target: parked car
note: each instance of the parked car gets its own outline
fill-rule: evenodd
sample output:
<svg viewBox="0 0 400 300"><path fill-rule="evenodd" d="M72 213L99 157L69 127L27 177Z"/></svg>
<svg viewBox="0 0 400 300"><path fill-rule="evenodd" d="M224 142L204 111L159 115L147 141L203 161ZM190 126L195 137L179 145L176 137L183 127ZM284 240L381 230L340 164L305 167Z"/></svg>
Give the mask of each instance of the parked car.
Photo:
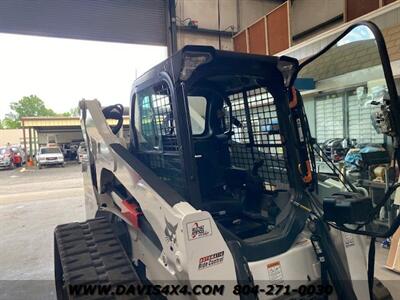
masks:
<svg viewBox="0 0 400 300"><path fill-rule="evenodd" d="M85 142L81 142L77 151L78 155L77 154L78 163L81 163L87 160L87 151Z"/></svg>
<svg viewBox="0 0 400 300"><path fill-rule="evenodd" d="M26 163L25 153L20 146L16 145L12 145L14 146L11 146L11 150L13 151L14 155L14 159L13 161L16 166L19 167Z"/></svg>
<svg viewBox="0 0 400 300"><path fill-rule="evenodd" d="M75 142L70 142L72 143L63 144L61 145L61 149L64 156L64 159L67 161L71 161L76 160L78 159L77 154L78 156L77 152L79 145L79 144Z"/></svg>
<svg viewBox="0 0 400 300"><path fill-rule="evenodd" d="M40 147L39 151L36 157L37 161L37 167L40 169L45 166L54 165L58 165L64 167L65 165L64 157L59 147Z"/></svg>
<svg viewBox="0 0 400 300"><path fill-rule="evenodd" d="M15 167L14 160L14 154L10 147L0 147L0 168L5 168L12 169Z"/></svg>

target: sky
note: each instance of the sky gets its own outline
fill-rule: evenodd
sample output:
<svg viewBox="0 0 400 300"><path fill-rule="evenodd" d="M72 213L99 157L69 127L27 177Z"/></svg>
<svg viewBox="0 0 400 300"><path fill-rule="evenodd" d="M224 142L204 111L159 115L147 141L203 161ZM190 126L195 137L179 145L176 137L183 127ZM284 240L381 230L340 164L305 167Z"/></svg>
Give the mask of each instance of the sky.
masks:
<svg viewBox="0 0 400 300"><path fill-rule="evenodd" d="M128 107L131 86L135 78L167 57L167 47L77 40L8 34L0 34L0 118L10 111L9 104L18 100L25 96L36 95L44 101L46 106L58 113L66 112L77 106L80 99L98 99L102 105L106 105L120 103Z"/></svg>

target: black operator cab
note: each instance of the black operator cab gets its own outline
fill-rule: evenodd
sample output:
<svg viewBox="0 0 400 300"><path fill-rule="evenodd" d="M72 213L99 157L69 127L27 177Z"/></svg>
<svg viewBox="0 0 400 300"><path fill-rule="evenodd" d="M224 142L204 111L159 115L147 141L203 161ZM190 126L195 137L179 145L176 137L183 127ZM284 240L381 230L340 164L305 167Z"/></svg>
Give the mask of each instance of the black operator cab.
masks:
<svg viewBox="0 0 400 300"><path fill-rule="evenodd" d="M292 59L219 51L211 47L197 46L187 46L165 61L151 69L134 83L131 107L131 152L148 168L178 194L173 201L186 201L196 208L209 211L218 225L225 239L239 241L247 260L253 261L273 256L288 250L304 227L306 216L305 211L290 204L293 200L299 203L305 203L304 180L299 167L301 156L299 152L298 138L289 103L294 94L285 84L290 80L291 71L297 67L297 61Z"/></svg>

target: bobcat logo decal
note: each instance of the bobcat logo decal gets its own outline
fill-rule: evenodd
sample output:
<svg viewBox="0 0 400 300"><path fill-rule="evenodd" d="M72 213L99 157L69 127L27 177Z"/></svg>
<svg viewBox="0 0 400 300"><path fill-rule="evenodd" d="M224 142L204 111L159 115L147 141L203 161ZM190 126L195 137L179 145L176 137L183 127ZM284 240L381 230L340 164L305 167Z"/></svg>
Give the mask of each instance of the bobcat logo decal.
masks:
<svg viewBox="0 0 400 300"><path fill-rule="evenodd" d="M167 220L165 217L166 226L164 231L166 240L174 244L176 244L176 232L178 225L178 224L173 225L167 221Z"/></svg>

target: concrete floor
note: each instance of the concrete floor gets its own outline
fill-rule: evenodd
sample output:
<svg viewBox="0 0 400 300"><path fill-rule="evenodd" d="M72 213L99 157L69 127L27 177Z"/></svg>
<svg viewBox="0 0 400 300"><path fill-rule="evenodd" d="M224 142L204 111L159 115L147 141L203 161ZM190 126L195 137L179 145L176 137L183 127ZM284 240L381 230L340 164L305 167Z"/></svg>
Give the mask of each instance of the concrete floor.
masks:
<svg viewBox="0 0 400 300"><path fill-rule="evenodd" d="M84 221L84 202L83 179L80 165L72 164L62 168L51 168L39 170L35 169L27 169L23 173L21 169L0 171L0 239L0 299L56 299L53 280L53 231L56 225L76 221ZM395 299L400 299L400 275L388 270L383 267L388 251L377 245L376 266L376 277L382 280L389 289Z"/></svg>
<svg viewBox="0 0 400 300"><path fill-rule="evenodd" d="M53 261L53 231L56 225L76 221L84 221L84 198L82 174L80 164L68 165L64 168L28 169L21 173L21 168L14 170L0 170L0 218L1 222L0 231L0 299L55 299L54 285L53 280L54 276Z"/></svg>
<svg viewBox="0 0 400 300"><path fill-rule="evenodd" d="M392 295L393 299L400 300L400 274L392 271L384 267L388 255L389 249L385 249L381 247L380 243L376 244L375 268L375 276L382 281L384 285L388 288Z"/></svg>

